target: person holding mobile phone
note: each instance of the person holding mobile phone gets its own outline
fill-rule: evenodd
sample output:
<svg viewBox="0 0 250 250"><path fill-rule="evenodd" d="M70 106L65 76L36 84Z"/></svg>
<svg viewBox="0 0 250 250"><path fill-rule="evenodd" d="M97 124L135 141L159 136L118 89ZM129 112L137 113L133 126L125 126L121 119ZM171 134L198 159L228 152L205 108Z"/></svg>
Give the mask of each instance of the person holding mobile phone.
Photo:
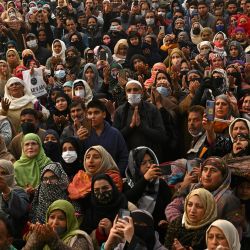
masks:
<svg viewBox="0 0 250 250"><path fill-rule="evenodd" d="M165 216L164 212L165 208L169 203L171 199L171 193L170 189L163 179L159 178L162 174L160 169L158 160L154 152L150 148L141 146L134 149L130 151L129 156L129 162L128 167L126 171L126 176L127 178L124 184L124 192L129 201L133 202L138 208L143 209L149 212L153 215L154 219L154 226L155 230L159 233L160 240L162 243L164 238L165 232L163 226L165 222Z"/></svg>

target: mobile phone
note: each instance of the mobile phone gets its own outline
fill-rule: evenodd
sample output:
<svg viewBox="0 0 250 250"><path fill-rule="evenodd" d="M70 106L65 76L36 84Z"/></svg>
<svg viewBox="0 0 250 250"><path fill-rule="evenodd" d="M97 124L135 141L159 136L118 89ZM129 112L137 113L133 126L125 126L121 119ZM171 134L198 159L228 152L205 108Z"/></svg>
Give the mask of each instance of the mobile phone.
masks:
<svg viewBox="0 0 250 250"><path fill-rule="evenodd" d="M246 54L246 63L250 63L250 54Z"/></svg>
<svg viewBox="0 0 250 250"><path fill-rule="evenodd" d="M158 165L158 166L160 170L162 175L171 175L172 171L171 170L171 164L169 163L165 163L167 164L162 165L164 164L160 165L162 164Z"/></svg>
<svg viewBox="0 0 250 250"><path fill-rule="evenodd" d="M165 36L165 26L160 26L159 31L159 33L163 33Z"/></svg>
<svg viewBox="0 0 250 250"><path fill-rule="evenodd" d="M197 158L191 160L187 160L187 172L190 173L191 173L194 167L200 167L201 161L202 163L201 159Z"/></svg>
<svg viewBox="0 0 250 250"><path fill-rule="evenodd" d="M106 59L106 51L101 50L99 53L99 59L102 60L106 61L107 57Z"/></svg>
<svg viewBox="0 0 250 250"><path fill-rule="evenodd" d="M82 126L87 129L89 134L91 133L91 127L92 129L91 121L85 118L85 120L84 118L81 122L81 126Z"/></svg>
<svg viewBox="0 0 250 250"><path fill-rule="evenodd" d="M118 213L118 218L125 220L127 220L127 218L126 217L131 215L130 211L126 209L120 209Z"/></svg>
<svg viewBox="0 0 250 250"><path fill-rule="evenodd" d="M206 103L206 113L208 121L214 121L215 111L215 101L207 100Z"/></svg>

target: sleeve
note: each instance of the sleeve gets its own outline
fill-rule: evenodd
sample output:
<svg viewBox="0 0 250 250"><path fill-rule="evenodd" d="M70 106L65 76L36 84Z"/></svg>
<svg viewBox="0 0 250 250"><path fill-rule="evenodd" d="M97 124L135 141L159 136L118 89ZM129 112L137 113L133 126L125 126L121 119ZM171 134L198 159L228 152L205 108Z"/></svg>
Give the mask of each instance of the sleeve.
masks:
<svg viewBox="0 0 250 250"><path fill-rule="evenodd" d="M184 212L184 197L176 197L166 208L165 210L165 214L168 222L171 222L180 217Z"/></svg>

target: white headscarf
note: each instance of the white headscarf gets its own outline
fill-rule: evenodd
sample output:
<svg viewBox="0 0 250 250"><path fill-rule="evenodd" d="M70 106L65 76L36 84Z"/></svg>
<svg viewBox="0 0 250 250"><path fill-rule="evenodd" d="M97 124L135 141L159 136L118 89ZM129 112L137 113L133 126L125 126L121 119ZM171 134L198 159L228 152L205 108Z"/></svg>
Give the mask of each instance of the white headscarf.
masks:
<svg viewBox="0 0 250 250"><path fill-rule="evenodd" d="M65 61L65 56L66 46L64 42L58 39L55 39L52 44L52 56L56 57L60 57L63 61L64 63ZM58 54L54 51L54 47L53 47L55 42L60 42L62 48L60 53Z"/></svg>
<svg viewBox="0 0 250 250"><path fill-rule="evenodd" d="M33 96L30 90L26 85L24 81L17 77L11 77L7 82L5 86L5 91L4 98L6 98L11 102L10 105L9 109L12 110L16 110L21 108L25 106L29 103L31 102L34 103L38 100L37 99L34 95ZM11 84L15 83L17 82L21 83L24 87L24 94L23 96L19 98L15 98L9 94L9 90L8 89Z"/></svg>
<svg viewBox="0 0 250 250"><path fill-rule="evenodd" d="M84 86L85 95L84 98L85 107L93 98L93 94L91 89L89 85L85 80L81 79L78 79L74 81L72 87L72 96L75 96L74 86L77 84L75 83L82 82Z"/></svg>
<svg viewBox="0 0 250 250"><path fill-rule="evenodd" d="M208 41L204 41L200 42L197 46L198 51L200 52L201 48L201 47L206 46L210 47L210 51L212 51L213 48L212 47L211 43Z"/></svg>
<svg viewBox="0 0 250 250"><path fill-rule="evenodd" d="M206 232L206 243L208 240L208 233L212 226L216 227L221 230L224 234L227 240L229 247L230 250L240 250L241 246L238 232L234 225L230 222L226 220L222 220L220 219L215 221L209 226L209 227Z"/></svg>

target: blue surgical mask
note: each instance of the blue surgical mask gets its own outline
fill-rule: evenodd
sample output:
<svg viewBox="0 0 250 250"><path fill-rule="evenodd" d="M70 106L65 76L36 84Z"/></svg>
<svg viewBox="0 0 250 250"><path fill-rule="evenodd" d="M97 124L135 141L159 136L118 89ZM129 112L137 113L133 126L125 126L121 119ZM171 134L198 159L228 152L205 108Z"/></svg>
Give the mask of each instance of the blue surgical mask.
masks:
<svg viewBox="0 0 250 250"><path fill-rule="evenodd" d="M58 70L54 72L55 77L59 79L63 79L66 75L66 74L65 70Z"/></svg>
<svg viewBox="0 0 250 250"><path fill-rule="evenodd" d="M166 97L171 95L171 89L161 86L159 87L156 88L156 89L162 96Z"/></svg>
<svg viewBox="0 0 250 250"><path fill-rule="evenodd" d="M221 25L216 25L216 30L217 32L222 31L224 31L224 25L223 25L219 24Z"/></svg>

